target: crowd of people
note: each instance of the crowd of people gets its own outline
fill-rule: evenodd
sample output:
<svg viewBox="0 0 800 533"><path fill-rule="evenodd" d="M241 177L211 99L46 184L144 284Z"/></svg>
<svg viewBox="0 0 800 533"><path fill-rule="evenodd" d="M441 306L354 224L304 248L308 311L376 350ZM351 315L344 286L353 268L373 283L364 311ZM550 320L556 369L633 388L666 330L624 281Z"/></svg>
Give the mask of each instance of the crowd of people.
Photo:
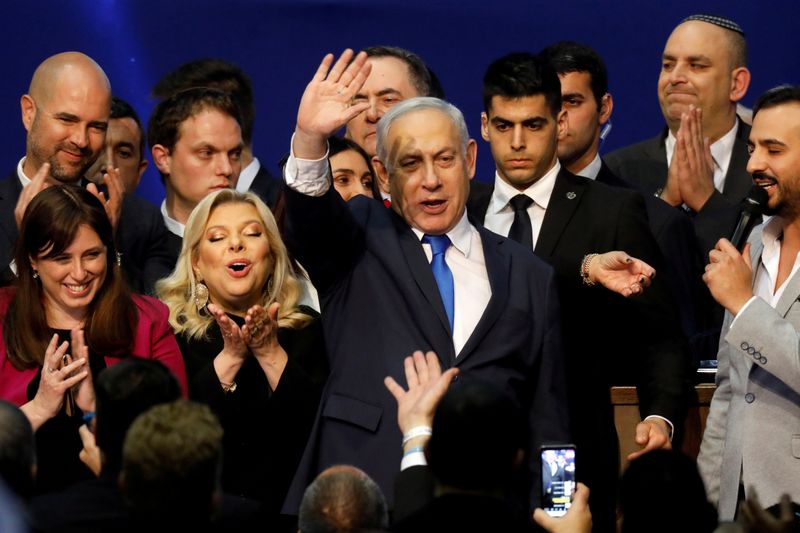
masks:
<svg viewBox="0 0 800 533"><path fill-rule="evenodd" d="M664 46L657 93L666 124L659 136L603 156L598 153L614 107L605 64L592 48L576 42L557 42L538 52L514 52L493 61L484 74L480 137L488 144L497 170L492 180L474 180L478 145L435 73L413 52L388 45L324 56L303 93L278 179L252 153L255 110L250 79L236 65L220 60L194 60L171 71L152 90L158 102L145 128L133 107L116 97L102 67L80 51L55 54L38 65L20 105L28 142L16 170L0 184L0 477L18 501L0 491L0 512L37 531L199 530L204 531L612 531L789 531L797 527L793 502L800 501L800 303L800 86L777 86L759 97L748 124L736 112L750 82L744 31L730 19L700 13L679 22ZM700 361L718 360L715 390L698 461L678 453ZM570 476L578 479L566 515L553 517L541 509L541 480L563 472L554 452L542 472L541 446L570 445ZM637 448L622 480L610 389L618 384L636 386L641 419L630 438ZM148 150L167 191L160 208L136 196ZM743 212L765 217L745 244L734 237Z"/></svg>

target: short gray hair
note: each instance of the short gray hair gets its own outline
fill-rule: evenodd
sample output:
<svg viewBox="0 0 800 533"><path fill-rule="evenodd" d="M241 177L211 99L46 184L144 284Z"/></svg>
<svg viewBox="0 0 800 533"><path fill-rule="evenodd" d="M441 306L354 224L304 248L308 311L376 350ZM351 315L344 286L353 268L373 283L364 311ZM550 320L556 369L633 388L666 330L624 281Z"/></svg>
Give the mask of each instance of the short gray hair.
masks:
<svg viewBox="0 0 800 533"><path fill-rule="evenodd" d="M460 140L462 156L466 156L469 134L464 117L460 110L448 102L434 97L415 97L403 101L389 109L377 123L377 157L391 173L391 164L388 160L388 148L385 144L390 128L394 121L409 113L426 110L436 110L448 117L458 130Z"/></svg>

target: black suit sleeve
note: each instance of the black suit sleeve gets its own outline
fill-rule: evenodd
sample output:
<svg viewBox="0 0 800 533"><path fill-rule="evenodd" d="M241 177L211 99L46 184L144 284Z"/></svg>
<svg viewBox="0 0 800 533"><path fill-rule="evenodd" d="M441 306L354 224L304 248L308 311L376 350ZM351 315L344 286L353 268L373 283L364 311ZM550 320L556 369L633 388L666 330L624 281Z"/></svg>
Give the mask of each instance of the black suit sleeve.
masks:
<svg viewBox="0 0 800 533"><path fill-rule="evenodd" d="M323 196L317 197L307 196L284 185L285 213L284 239L290 252L306 269L312 282L322 296L351 272L364 250L364 235L363 230L340 195L331 187Z"/></svg>
<svg viewBox="0 0 800 533"><path fill-rule="evenodd" d="M681 426L686 414L691 383L691 359L685 337L681 330L676 306L664 277L656 276L651 285L642 295L630 299L626 302L633 307L636 323L630 325L637 329L631 334L638 338L643 354L634 361L637 390L639 395L641 416L660 415L670 420L677 429ZM619 248L659 269L664 262L657 244L648 226L643 199L637 194L630 196L621 210L617 242Z"/></svg>

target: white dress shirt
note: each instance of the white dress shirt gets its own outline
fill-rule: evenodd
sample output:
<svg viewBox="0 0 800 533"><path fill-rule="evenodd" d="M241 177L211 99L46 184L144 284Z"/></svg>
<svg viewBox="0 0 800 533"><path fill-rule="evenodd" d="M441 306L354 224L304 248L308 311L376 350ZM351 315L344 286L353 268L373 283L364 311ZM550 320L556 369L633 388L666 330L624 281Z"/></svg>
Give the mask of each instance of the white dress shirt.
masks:
<svg viewBox="0 0 800 533"><path fill-rule="evenodd" d="M598 153L592 161L585 167L579 171L574 173L575 175L587 178L592 180L596 180L599 173L602 167L602 161Z"/></svg>
<svg viewBox="0 0 800 533"><path fill-rule="evenodd" d="M244 193L249 191L252 184L256 176L260 169L260 163L258 159L254 157L252 161L240 172L235 189L238 192Z"/></svg>
<svg viewBox="0 0 800 533"><path fill-rule="evenodd" d="M527 210L531 220L533 243L535 249L543 220L561 165L557 160L555 165L542 177L523 191L518 190L507 183L496 172L494 190L487 209L483 225L488 229L500 235L507 236L514 221L514 209L509 203L512 198L519 194L524 194L530 197L533 201Z"/></svg>
<svg viewBox="0 0 800 533"><path fill-rule="evenodd" d="M785 222L780 216L774 216L767 219L764 223L761 237L763 245L761 260L755 274L753 289L754 295L740 310L731 323L731 327L746 308L757 298L761 298L771 306L775 308L789 282L796 274L800 266L800 252L795 258L792 270L780 287L776 286L780 257L781 239Z"/></svg>
<svg viewBox="0 0 800 533"><path fill-rule="evenodd" d="M455 353L459 354L475 328L489 302L491 293L480 234L469 222L465 211L459 221L447 234L452 244L445 253L445 259L453 275L454 283L454 312L453 341ZM326 156L317 160L307 160L296 158L292 150L284 170L284 178L288 186L301 193L311 196L322 196L330 187L330 168ZM433 260L429 244L421 244L429 262ZM411 227L416 236L421 240L424 234L418 229Z"/></svg>
<svg viewBox="0 0 800 533"><path fill-rule="evenodd" d="M714 175L713 179L715 187L719 192L723 192L727 173L740 121L736 120L734 126L724 135L710 146L711 155L714 161ZM665 146L667 165L671 162L676 142L676 138L670 130L665 141Z"/></svg>
<svg viewBox="0 0 800 533"><path fill-rule="evenodd" d="M183 238L185 227L185 225L179 222L170 216L167 211L166 204L166 200L163 200L161 206L161 212L165 225L169 231L181 238Z"/></svg>

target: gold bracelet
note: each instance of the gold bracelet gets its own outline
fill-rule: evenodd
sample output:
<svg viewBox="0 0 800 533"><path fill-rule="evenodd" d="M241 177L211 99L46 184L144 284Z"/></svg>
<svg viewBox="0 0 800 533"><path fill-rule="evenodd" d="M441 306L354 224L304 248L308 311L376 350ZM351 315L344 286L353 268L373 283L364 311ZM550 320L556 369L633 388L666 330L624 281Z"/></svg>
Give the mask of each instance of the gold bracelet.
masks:
<svg viewBox="0 0 800 533"><path fill-rule="evenodd" d="M236 391L237 387L237 385L235 381L231 382L232 383L227 383L220 381L220 384L222 388L225 393L232 393Z"/></svg>
<svg viewBox="0 0 800 533"><path fill-rule="evenodd" d="M583 260L582 260L579 273L582 279L583 284L590 287L596 285L596 283L590 279L589 272L589 268L591 261L599 254L595 253L591 253L584 256Z"/></svg>

